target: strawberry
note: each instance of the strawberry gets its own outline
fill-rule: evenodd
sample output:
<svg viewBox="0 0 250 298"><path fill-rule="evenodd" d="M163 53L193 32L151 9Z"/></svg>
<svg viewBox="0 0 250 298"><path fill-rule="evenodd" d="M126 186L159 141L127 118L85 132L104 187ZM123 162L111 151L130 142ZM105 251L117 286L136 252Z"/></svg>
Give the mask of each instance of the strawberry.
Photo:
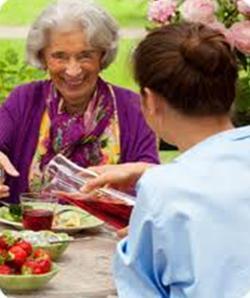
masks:
<svg viewBox="0 0 250 298"><path fill-rule="evenodd" d="M32 247L31 243L24 240L21 240L19 241L14 245L20 247L24 250L25 250L28 256L30 256L32 253L33 248Z"/></svg>
<svg viewBox="0 0 250 298"><path fill-rule="evenodd" d="M8 231L5 231L0 237L0 248L5 249L7 249L15 243L16 241L15 237Z"/></svg>
<svg viewBox="0 0 250 298"><path fill-rule="evenodd" d="M52 266L52 262L49 254L43 249L39 248L40 249L37 249L33 252L32 259L27 259L24 264L23 264L21 269L21 273L26 275L29 274L42 274L46 273L50 271Z"/></svg>
<svg viewBox="0 0 250 298"><path fill-rule="evenodd" d="M29 259L31 260L26 260L24 264L22 265L21 269L21 273L24 275L36 274L40 274L40 269L39 269L36 261Z"/></svg>
<svg viewBox="0 0 250 298"><path fill-rule="evenodd" d="M0 274L4 275L8 275L12 273L12 269L7 265L2 264L1 266L0 264Z"/></svg>
<svg viewBox="0 0 250 298"><path fill-rule="evenodd" d="M37 260L37 262L42 273L46 273L50 271L52 266L52 263L50 259L39 259L41 260Z"/></svg>
<svg viewBox="0 0 250 298"><path fill-rule="evenodd" d="M0 247L0 265L4 264L5 260L6 260L8 255L7 250L4 249Z"/></svg>
<svg viewBox="0 0 250 298"><path fill-rule="evenodd" d="M45 260L45 259L50 260L51 260L51 258L48 252L47 252L43 249L41 248L36 249L33 253L33 255L34 259Z"/></svg>
<svg viewBox="0 0 250 298"><path fill-rule="evenodd" d="M26 260L28 255L27 254L25 250L21 247L14 245L8 251L8 256L7 260L10 261L12 261L10 262L18 267L21 267Z"/></svg>
<svg viewBox="0 0 250 298"><path fill-rule="evenodd" d="M52 264L50 260L40 260L36 259L34 260L27 260L23 265L21 269L21 273L25 275L30 274L44 274L50 271L51 269Z"/></svg>
<svg viewBox="0 0 250 298"><path fill-rule="evenodd" d="M4 236L0 236L0 248L5 249L7 249L9 246L6 241L5 237Z"/></svg>

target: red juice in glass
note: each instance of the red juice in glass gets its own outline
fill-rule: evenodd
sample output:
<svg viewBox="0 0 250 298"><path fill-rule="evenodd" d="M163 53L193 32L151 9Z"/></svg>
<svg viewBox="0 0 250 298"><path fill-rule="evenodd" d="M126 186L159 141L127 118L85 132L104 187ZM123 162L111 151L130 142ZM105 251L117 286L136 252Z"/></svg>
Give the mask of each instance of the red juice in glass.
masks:
<svg viewBox="0 0 250 298"><path fill-rule="evenodd" d="M53 216L53 211L44 209L27 209L23 211L23 225L25 229L27 229L35 231L45 230L49 230L52 228Z"/></svg>

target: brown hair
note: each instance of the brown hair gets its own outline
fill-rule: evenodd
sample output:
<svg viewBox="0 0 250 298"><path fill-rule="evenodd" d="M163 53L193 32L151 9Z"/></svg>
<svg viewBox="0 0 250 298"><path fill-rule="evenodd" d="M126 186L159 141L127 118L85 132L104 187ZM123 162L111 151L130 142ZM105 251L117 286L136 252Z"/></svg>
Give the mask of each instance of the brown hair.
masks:
<svg viewBox="0 0 250 298"><path fill-rule="evenodd" d="M237 66L236 59L229 45L222 34L203 25L198 23L183 23L167 25L152 31L139 44L134 54L134 69L135 79L139 84L143 94L143 88L147 87L159 94L174 108L184 114L189 115L216 115L228 113L235 96L235 90L237 75Z"/></svg>

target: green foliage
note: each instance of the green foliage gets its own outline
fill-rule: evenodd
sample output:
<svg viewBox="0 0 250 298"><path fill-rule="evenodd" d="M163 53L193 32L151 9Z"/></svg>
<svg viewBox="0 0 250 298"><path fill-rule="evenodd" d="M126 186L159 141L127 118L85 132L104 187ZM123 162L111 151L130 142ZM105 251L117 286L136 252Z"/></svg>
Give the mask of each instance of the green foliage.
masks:
<svg viewBox="0 0 250 298"><path fill-rule="evenodd" d="M230 0L217 0L219 7L217 14L219 20L224 23L224 25L228 28L233 24L236 22L241 20L243 16L240 16L240 15L234 2Z"/></svg>
<svg viewBox="0 0 250 298"><path fill-rule="evenodd" d="M136 46L137 42L136 40L128 39L124 39L126 40L121 40L117 57L115 61L105 70L103 71L102 76L108 81L114 84L131 89L136 91L139 89L133 79L131 57L133 48Z"/></svg>
<svg viewBox="0 0 250 298"><path fill-rule="evenodd" d="M148 1L146 0L96 0L99 4L103 6L118 22L120 26L124 26L125 27L129 26L140 27L145 27L145 26L147 22L146 18L147 14Z"/></svg>
<svg viewBox="0 0 250 298"><path fill-rule="evenodd" d="M235 103L234 120L236 125L245 125L250 124L250 57L249 55L245 55L238 52L237 56L239 60L240 71L239 72L239 78L238 82L236 99Z"/></svg>
<svg viewBox="0 0 250 298"><path fill-rule="evenodd" d="M12 25L17 26L24 25L28 25L32 23L38 15L48 4L53 3L53 0L9 0L4 5L0 12L0 24L5 25ZM122 26L132 26L136 27L139 26L144 27L147 21L146 22L147 4L148 6L147 0L96 0L96 2L103 6L107 11L117 19L118 23Z"/></svg>
<svg viewBox="0 0 250 298"><path fill-rule="evenodd" d="M17 26L22 25L27 25L31 23L38 15L44 7L45 7L52 2L54 1L51 0L10 0L5 3L1 9L0 14L0 24L5 25L13 25Z"/></svg>
<svg viewBox="0 0 250 298"><path fill-rule="evenodd" d="M13 48L9 48L0 59L0 103L4 100L12 89L16 86L30 81L40 79L45 77L44 72L34 69L28 66L23 62L21 61L17 53Z"/></svg>
<svg viewBox="0 0 250 298"><path fill-rule="evenodd" d="M161 151L159 152L161 163L167 163L171 162L174 158L178 157L179 154L180 156L180 152L178 151Z"/></svg>
<svg viewBox="0 0 250 298"><path fill-rule="evenodd" d="M250 78L245 74L240 78L238 86L236 102L237 104L237 109L239 112L248 111L249 114L250 112Z"/></svg>
<svg viewBox="0 0 250 298"><path fill-rule="evenodd" d="M250 75L248 75L248 77L246 72L241 72L241 75L238 83L237 94L235 104L235 109L233 117L234 117L234 122L238 125L243 125L250 124Z"/></svg>

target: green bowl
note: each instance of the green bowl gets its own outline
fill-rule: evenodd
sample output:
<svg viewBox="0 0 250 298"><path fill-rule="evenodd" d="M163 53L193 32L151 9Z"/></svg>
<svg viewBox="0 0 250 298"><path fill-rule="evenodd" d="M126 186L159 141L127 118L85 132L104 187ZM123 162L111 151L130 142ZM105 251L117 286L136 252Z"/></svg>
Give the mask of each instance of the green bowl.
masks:
<svg viewBox="0 0 250 298"><path fill-rule="evenodd" d="M63 243L49 244L34 244L33 247L36 248L41 248L48 252L52 260L54 261L56 260L62 255L69 245L69 242L61 242ZM57 237L61 240L67 240L72 239L65 233L59 233Z"/></svg>
<svg viewBox="0 0 250 298"><path fill-rule="evenodd" d="M54 261L56 260L62 255L69 245L70 241L66 241L73 239L68 234L64 233L57 233L50 231L44 231L36 232L27 230L21 231L16 231L6 230L2 232L2 233L6 232L11 234L16 237L20 237L30 242L34 248L41 248L48 252L50 255L52 260ZM55 240L60 240L65 241L65 242L49 244L46 240L46 239Z"/></svg>
<svg viewBox="0 0 250 298"><path fill-rule="evenodd" d="M45 274L35 275L1 275L0 273L0 288L4 290L6 290L10 292L22 292L36 290L46 285L52 278L54 276L58 273L59 269L57 265L53 264L52 270L49 272Z"/></svg>

